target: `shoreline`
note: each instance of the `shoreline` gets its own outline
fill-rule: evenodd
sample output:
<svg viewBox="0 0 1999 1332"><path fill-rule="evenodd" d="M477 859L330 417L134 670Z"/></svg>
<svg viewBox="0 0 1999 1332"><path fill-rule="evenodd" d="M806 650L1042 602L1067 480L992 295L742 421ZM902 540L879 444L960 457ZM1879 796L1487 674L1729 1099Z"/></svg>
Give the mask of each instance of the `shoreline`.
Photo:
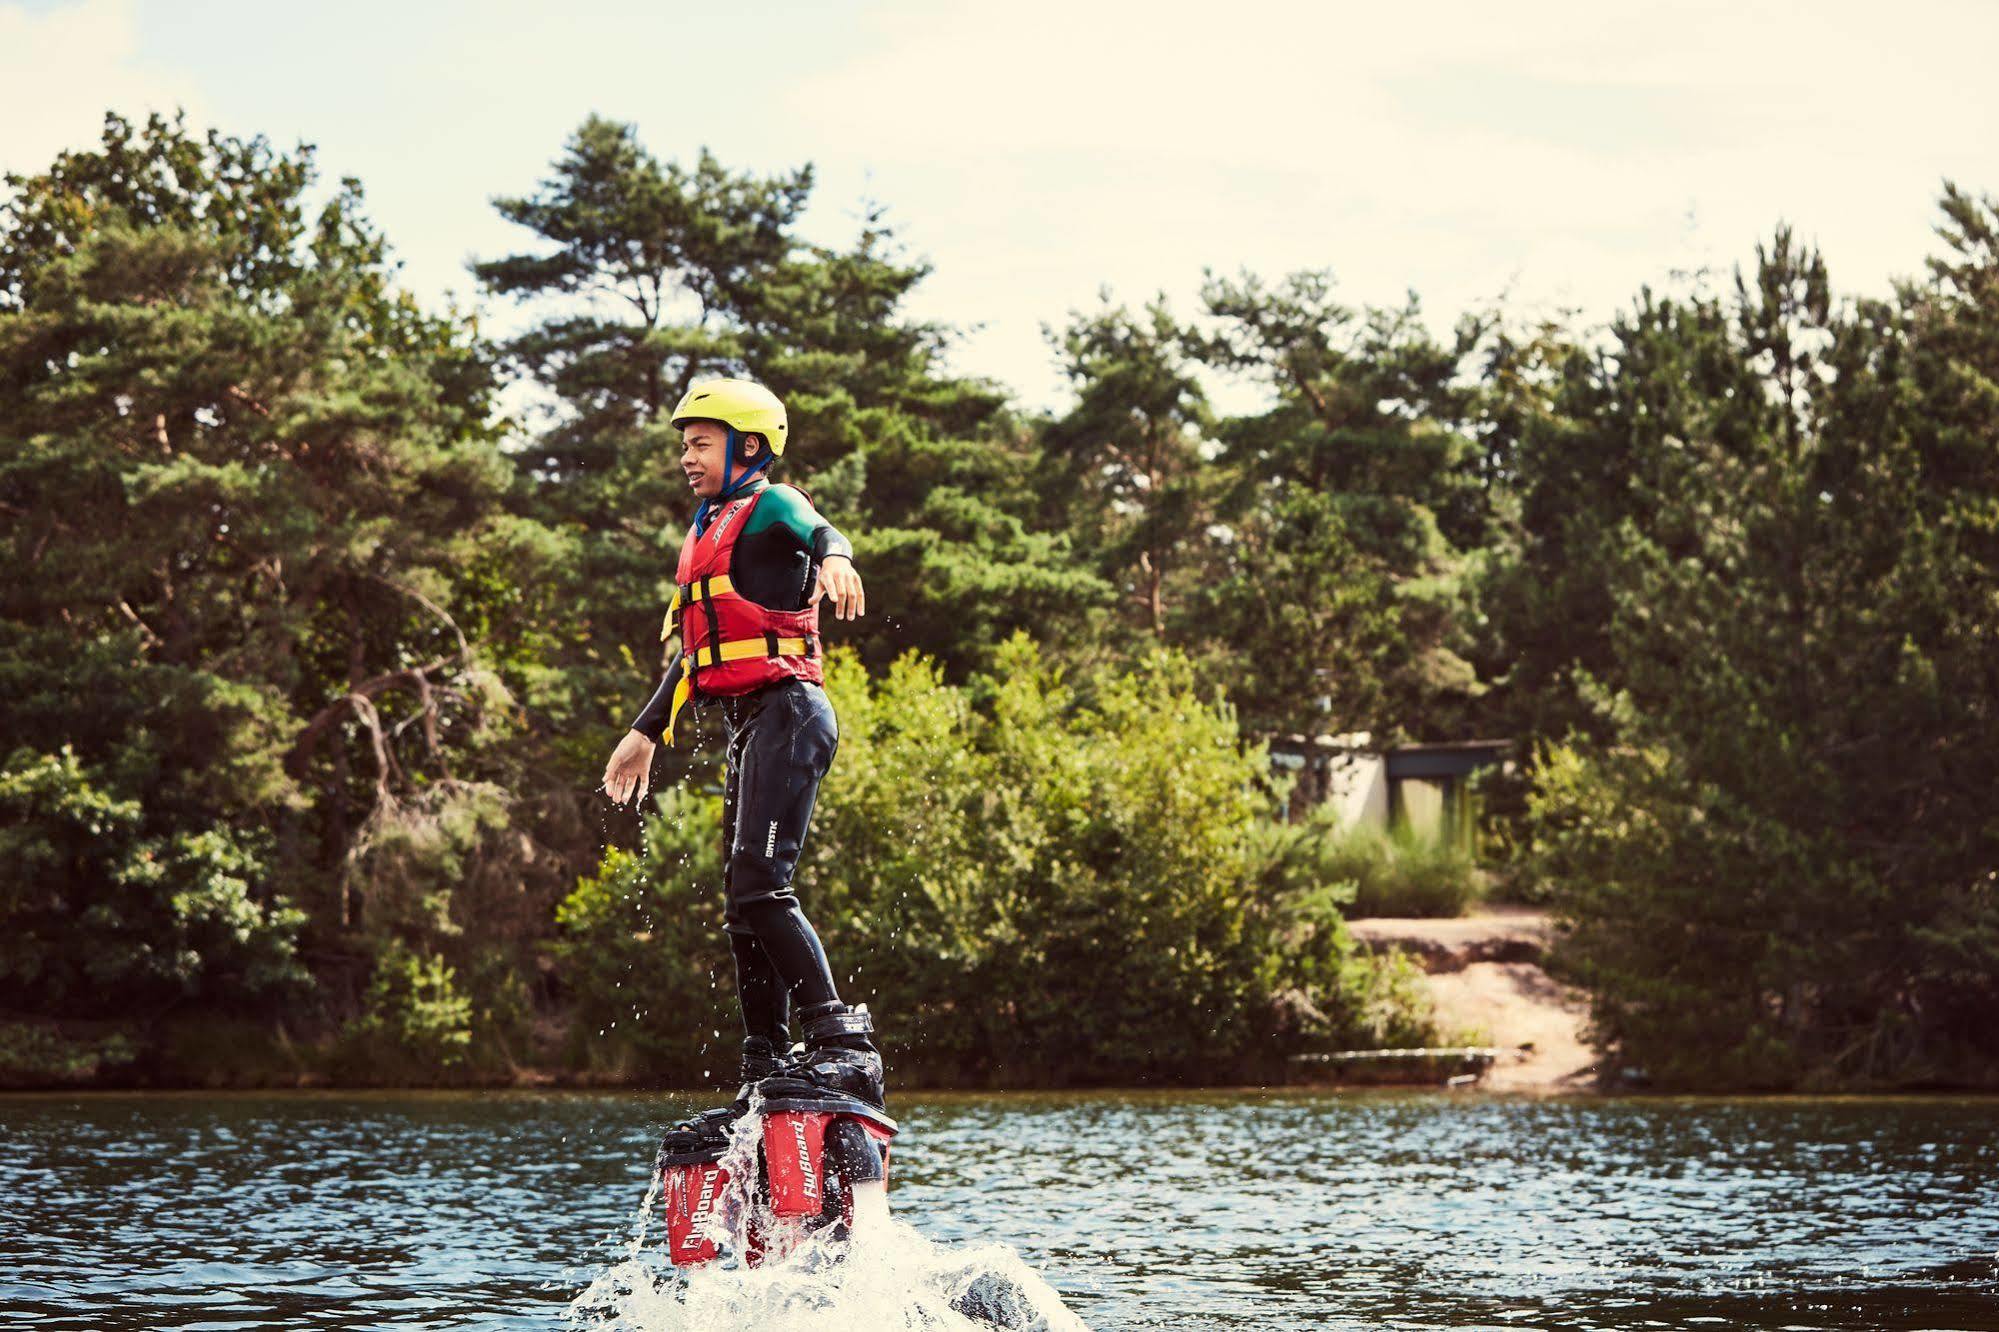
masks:
<svg viewBox="0 0 1999 1332"><path fill-rule="evenodd" d="M1414 1084L1187 1085L1173 1086L1109 1086L1088 1088L979 1090L959 1088L893 1089L891 1101L966 1102L1001 1100L1092 1100L1110 1097L1138 1100L1238 1099L1387 1099L1430 1098L1471 1103L1566 1101L1601 1104L1742 1102L1755 1103L1999 1102L1999 1088L1950 1088L1862 1091L1682 1091L1643 1089L1606 1091L1457 1088ZM168 1087L0 1089L0 1104L73 1100L155 1099L190 1100L277 1098L304 1100L385 1100L609 1096L701 1100L717 1095L712 1089L655 1089L627 1086L547 1086L413 1087L250 1087L224 1088Z"/></svg>
<svg viewBox="0 0 1999 1332"><path fill-rule="evenodd" d="M1588 995L1550 976L1544 965L1558 928L1547 911L1496 903L1455 918L1356 918L1347 923L1353 936L1374 951L1404 954L1424 971L1424 983L1446 1042L1504 1048L1509 1056L1491 1064L1471 1087L1482 1092L1604 1092L1597 1085L1601 1055L1587 1040Z"/></svg>
<svg viewBox="0 0 1999 1332"><path fill-rule="evenodd" d="M1999 1097L1999 1086L1938 1084L1809 1090L1727 1089L1686 1090L1635 1081L1603 1086L1598 1077L1599 1053L1586 1043L1587 994L1554 978L1542 966L1559 927L1545 911L1499 903L1451 918L1356 918L1347 923L1355 938L1371 950L1404 954L1420 969L1445 1044L1493 1048L1500 1055L1468 1082L1357 1061L1345 1070L1315 1076L1294 1065L1291 1075L1269 1082L1150 1082L992 1088L921 1078L893 1087L895 1096L944 1099L1061 1098L1313 1097L1418 1093L1464 1099L1611 1101L1674 1099L1914 1100ZM525 1064L442 1080L344 1081L320 1069L300 1068L295 1046L279 1041L293 1067L244 1070L237 1078L161 1077L157 1068L131 1075L19 1081L0 1087L0 1101L35 1102L51 1098L224 1097L382 1098L608 1094L698 1101L727 1091L714 1086L666 1086L609 1073Z"/></svg>

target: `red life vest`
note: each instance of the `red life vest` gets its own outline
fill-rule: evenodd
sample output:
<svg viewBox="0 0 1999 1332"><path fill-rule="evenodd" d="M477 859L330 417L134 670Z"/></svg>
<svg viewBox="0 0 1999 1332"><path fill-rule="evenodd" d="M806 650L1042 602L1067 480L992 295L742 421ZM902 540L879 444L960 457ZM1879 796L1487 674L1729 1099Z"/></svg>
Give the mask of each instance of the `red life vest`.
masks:
<svg viewBox="0 0 1999 1332"><path fill-rule="evenodd" d="M790 677L823 683L817 597L802 611L777 610L753 601L735 591L729 574L734 547L768 485L724 505L698 536L690 529L682 548L676 571L677 589L662 631L663 641L678 628L681 634L684 680L690 694L743 695Z"/></svg>

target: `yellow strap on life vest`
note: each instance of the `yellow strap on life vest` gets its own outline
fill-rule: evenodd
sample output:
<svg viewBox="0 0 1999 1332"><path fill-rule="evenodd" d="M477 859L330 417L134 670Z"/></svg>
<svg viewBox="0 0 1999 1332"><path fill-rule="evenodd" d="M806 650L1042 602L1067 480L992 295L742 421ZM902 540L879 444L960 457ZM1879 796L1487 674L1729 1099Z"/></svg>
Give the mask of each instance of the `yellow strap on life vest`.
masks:
<svg viewBox="0 0 1999 1332"><path fill-rule="evenodd" d="M673 744L674 726L679 712L691 696L691 681L684 672L675 688L670 707L669 720L664 732L664 740L670 748Z"/></svg>
<svg viewBox="0 0 1999 1332"><path fill-rule="evenodd" d="M671 637L677 626L677 617L683 606L683 591L686 605L734 592L732 580L728 575L723 574L696 581L683 587L677 584L664 620L660 637L663 642Z"/></svg>
<svg viewBox="0 0 1999 1332"><path fill-rule="evenodd" d="M803 636L779 637L776 641L776 653L771 652L768 640L762 637L733 640L716 645L705 645L687 654L695 669L743 659L771 656L812 656L808 640Z"/></svg>
<svg viewBox="0 0 1999 1332"><path fill-rule="evenodd" d="M703 667L742 659L772 656L814 656L811 643L803 636L777 638L775 654L771 652L769 640L762 637L724 642L718 648L708 645L685 655L682 677L676 685L664 734L665 742L671 747L675 723L679 712L692 695L692 672ZM725 590L716 585L711 590L717 592Z"/></svg>

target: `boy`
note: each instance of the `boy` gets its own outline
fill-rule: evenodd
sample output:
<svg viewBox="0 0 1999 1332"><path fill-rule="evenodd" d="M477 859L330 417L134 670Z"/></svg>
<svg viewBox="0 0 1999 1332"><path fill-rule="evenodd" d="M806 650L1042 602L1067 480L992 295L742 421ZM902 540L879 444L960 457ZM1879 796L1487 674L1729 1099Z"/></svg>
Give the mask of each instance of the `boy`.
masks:
<svg viewBox="0 0 1999 1332"><path fill-rule="evenodd" d="M866 1007L850 1008L840 1000L823 947L790 885L819 786L837 751L837 721L823 690L817 602L825 596L841 620L865 613L864 593L847 540L820 516L802 490L768 481L769 467L785 448L788 425L784 405L768 389L749 380L717 379L693 384L675 409L670 424L683 433L682 468L700 504L683 546L663 639L678 629L682 651L606 766L603 789L618 803L645 794L654 750L688 698L719 701L727 724L724 815L725 923L733 954L745 1029L739 1094L732 1106L707 1112L702 1119L740 1117L756 1084L783 1071L787 1082L852 1096L882 1108L883 1069ZM807 1049L803 1062L786 1065L789 1011L795 1007Z"/></svg>

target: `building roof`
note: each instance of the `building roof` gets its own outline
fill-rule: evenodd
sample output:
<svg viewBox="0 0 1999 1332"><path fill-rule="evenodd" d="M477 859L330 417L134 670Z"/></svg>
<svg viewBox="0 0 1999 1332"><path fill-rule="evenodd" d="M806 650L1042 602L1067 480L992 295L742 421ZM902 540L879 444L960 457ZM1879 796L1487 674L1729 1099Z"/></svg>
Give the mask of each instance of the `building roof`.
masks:
<svg viewBox="0 0 1999 1332"><path fill-rule="evenodd" d="M1272 737L1268 744L1276 753L1300 755L1311 753L1349 757L1378 754L1385 760L1389 779L1458 776L1503 760L1515 743L1509 739L1488 739L1412 744L1379 749L1372 746L1370 733L1361 732L1344 735L1307 736L1295 734Z"/></svg>
<svg viewBox="0 0 1999 1332"><path fill-rule="evenodd" d="M1464 775L1478 768L1501 762L1512 746L1511 740L1473 740L1460 742L1401 746L1390 750L1385 754L1387 775L1391 781L1407 778L1448 777Z"/></svg>

